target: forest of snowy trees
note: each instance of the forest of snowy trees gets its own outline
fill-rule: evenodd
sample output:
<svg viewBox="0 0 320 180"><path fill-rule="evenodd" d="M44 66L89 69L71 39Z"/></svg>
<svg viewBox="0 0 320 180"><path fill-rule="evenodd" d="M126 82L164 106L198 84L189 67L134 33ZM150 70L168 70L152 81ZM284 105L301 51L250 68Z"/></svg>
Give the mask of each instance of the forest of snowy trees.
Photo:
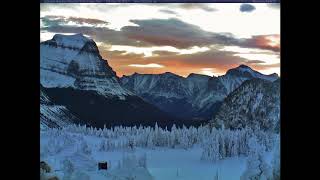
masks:
<svg viewBox="0 0 320 180"><path fill-rule="evenodd" d="M156 125L153 127L135 127L118 127L98 129L79 125L70 125L61 129L53 128L46 129L42 134L43 138L47 140L41 143L40 152L40 158L45 159L51 156L55 156L69 147L73 147L75 156L83 162L90 169L95 169L93 160L88 158L93 156L92 152L123 152L131 154L130 156L125 156L117 163L109 165L119 171L124 169L141 168L147 177L150 175L147 170L147 155L138 156L134 155L138 148L155 150L163 148L187 151L196 148L202 149L198 157L202 161L210 162L214 163L220 160L231 157L247 157L246 168L240 178L242 180L250 180L254 179L267 180L276 180L280 179L280 140L279 135L274 133L256 129L246 128L237 130L223 129L218 129L208 126L178 128L174 126L170 129L160 127ZM66 179L72 177L76 178L80 174L85 172L73 171L74 162L66 158L62 164L62 170ZM264 155L267 152L274 152L271 164L266 162ZM92 137L98 140L94 143L90 142ZM224 178L217 174L215 179Z"/></svg>
<svg viewBox="0 0 320 180"><path fill-rule="evenodd" d="M201 159L205 161L215 161L223 159L227 157L232 157L244 155L248 156L256 151L257 147L259 147L258 151L261 152L269 151L273 149L277 135L272 133L259 130L253 130L249 128L238 130L220 129L210 128L207 126L201 126L197 128L193 127L186 128L188 127L177 128L174 125L171 130L159 128L156 124L154 128L150 127L120 127L116 127L109 129L105 128L101 129L77 125L73 125L65 127L61 130L57 129L51 129L47 131L53 137L61 136L63 138L51 138L48 146L43 148L48 152L45 153L55 153L65 146L71 143L74 138L69 138L70 134L81 134L89 136L97 136L102 138L99 147L100 151L130 150L133 151L136 147L145 148L152 148L161 147L187 149L191 148L195 146L200 146L203 150ZM81 142L79 149L86 154L90 153L90 148L87 143L83 138L79 137L78 142Z"/></svg>

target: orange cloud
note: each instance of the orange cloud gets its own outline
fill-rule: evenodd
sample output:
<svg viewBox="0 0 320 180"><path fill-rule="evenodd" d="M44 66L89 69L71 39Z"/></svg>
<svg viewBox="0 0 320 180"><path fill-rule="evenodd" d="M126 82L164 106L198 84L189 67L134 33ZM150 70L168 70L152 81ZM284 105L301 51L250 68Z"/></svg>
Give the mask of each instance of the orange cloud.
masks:
<svg viewBox="0 0 320 180"><path fill-rule="evenodd" d="M149 63L151 64L131 64L127 66L142 68L163 68L164 66L159 64L153 63Z"/></svg>
<svg viewBox="0 0 320 180"><path fill-rule="evenodd" d="M124 75L130 75L136 72L142 74L156 74L170 72L186 77L191 73L218 75L224 74L228 70L238 66L241 64L248 64L255 69L267 72L266 70L270 70L276 68L280 68L280 64L268 64L261 60L250 60L244 57L236 56L237 52L211 48L207 51L190 54L180 54L168 51L157 51L153 52L152 56L146 56L143 54L129 53L124 50L122 51L99 48L102 57L107 60L109 64L117 74L120 77ZM158 64L164 67L159 68L151 64ZM146 65L150 67L142 67ZM258 41L261 42L268 42L266 41ZM132 64L136 64L133 67Z"/></svg>
<svg viewBox="0 0 320 180"><path fill-rule="evenodd" d="M193 54L181 54L169 53L165 56L156 56L146 57L142 54L135 54L131 53L125 54L124 51L107 51L105 50L100 52L104 59L107 59L109 64L117 74L120 77L124 75L130 75L136 72L143 74L157 74L167 72L171 72L183 76L187 76L191 73L195 73L210 74L208 70L204 71L202 69L209 68L214 69L213 74L216 75L224 74L229 68L235 67L246 62L246 59L239 57L233 56L233 54L222 52L212 50L208 52L201 52ZM160 68L153 66L151 68L150 64L158 64L164 67ZM149 64L149 68L141 68L141 65L147 65ZM132 66L132 64L136 64L139 66Z"/></svg>
<svg viewBox="0 0 320 180"><path fill-rule="evenodd" d="M280 35L276 34L277 35L266 35L254 36L250 39L248 41L249 46L255 47L263 49L266 49L274 51L280 51Z"/></svg>

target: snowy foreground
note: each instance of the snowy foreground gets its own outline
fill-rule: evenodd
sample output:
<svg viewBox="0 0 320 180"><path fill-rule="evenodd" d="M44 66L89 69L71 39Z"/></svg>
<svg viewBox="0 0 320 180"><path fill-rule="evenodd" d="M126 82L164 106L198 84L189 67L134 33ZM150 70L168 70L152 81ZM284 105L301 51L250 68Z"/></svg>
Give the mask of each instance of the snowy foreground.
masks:
<svg viewBox="0 0 320 180"><path fill-rule="evenodd" d="M47 129L40 132L41 140L40 145L41 159L51 166L52 172L43 175L46 176L56 176L60 179L64 179L85 180L89 179L98 180L123 180L127 179L146 180L195 180L213 180L217 179L222 180L231 180L248 179L259 175L259 179L273 179L272 174L278 170L279 158L275 152L275 143L279 137L275 135L270 136L263 133L256 137L255 132L248 130L235 132L227 130L215 130L210 133L206 127L192 128L174 129L170 131L159 128L122 128L98 130L79 126L72 126L62 129ZM98 170L98 162L108 161L108 170ZM271 137L272 141L267 142ZM261 174L266 175L261 178Z"/></svg>

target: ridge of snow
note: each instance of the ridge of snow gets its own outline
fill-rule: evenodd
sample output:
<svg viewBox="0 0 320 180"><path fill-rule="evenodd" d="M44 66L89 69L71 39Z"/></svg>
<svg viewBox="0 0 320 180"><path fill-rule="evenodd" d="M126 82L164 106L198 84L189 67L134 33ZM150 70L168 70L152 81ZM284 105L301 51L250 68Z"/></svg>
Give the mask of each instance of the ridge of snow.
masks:
<svg viewBox="0 0 320 180"><path fill-rule="evenodd" d="M233 69L230 70L236 70L243 73L247 72L248 73L254 78L258 78L263 79L270 81L275 81L278 77L279 76L275 73L268 75L266 75L254 70L248 66L244 65L241 65Z"/></svg>
<svg viewBox="0 0 320 180"><path fill-rule="evenodd" d="M92 42L92 40L86 37L82 34L67 35L59 34L55 34L53 38L57 44L57 45L70 47L81 48L88 42Z"/></svg>

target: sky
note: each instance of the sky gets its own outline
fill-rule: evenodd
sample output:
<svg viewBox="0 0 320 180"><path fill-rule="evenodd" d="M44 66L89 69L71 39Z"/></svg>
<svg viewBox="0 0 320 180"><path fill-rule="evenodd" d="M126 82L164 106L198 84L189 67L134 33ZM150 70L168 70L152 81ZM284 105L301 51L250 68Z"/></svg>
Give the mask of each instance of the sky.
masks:
<svg viewBox="0 0 320 180"><path fill-rule="evenodd" d="M49 4L43 3L40 8L40 41L50 40L54 34L68 34L81 33L93 39L96 43L102 56L119 76L130 75L136 72L143 74L155 74L170 72L186 77L191 73L203 74L211 76L221 76L229 69L245 64L262 73L267 74L276 73L280 76L280 4L254 3L250 4L236 3L210 3L206 4L198 3L174 3L166 4L162 3L138 4L100 4L88 3Z"/></svg>

